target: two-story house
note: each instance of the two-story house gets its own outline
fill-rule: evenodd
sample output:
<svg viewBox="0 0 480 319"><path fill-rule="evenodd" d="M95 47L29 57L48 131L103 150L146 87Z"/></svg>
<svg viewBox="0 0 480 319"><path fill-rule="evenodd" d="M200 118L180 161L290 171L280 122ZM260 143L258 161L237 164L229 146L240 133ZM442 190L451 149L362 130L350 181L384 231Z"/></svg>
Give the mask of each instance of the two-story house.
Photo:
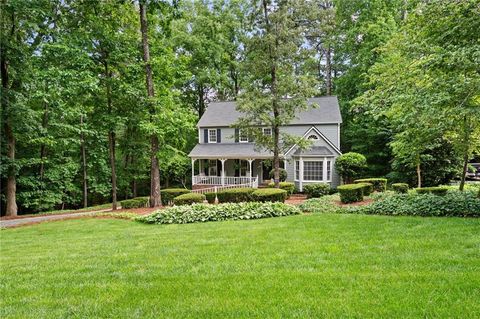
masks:
<svg viewBox="0 0 480 319"><path fill-rule="evenodd" d="M192 188L198 188L225 185L249 185L255 186L272 181L269 176L273 154L270 152L259 150L246 134L242 134L241 130L232 127L242 115L236 108L236 102L218 102L211 103L197 124L199 142L189 154L192 161ZM334 167L335 160L340 154L340 125L342 121L337 97L332 96L309 99L309 108L298 113L295 119L289 124L281 127L280 131L299 136L312 141L312 146L306 150L301 150L292 144L285 153L280 155L282 160L282 166L287 170L287 181L294 182L301 192L305 184L312 183L327 183L334 187L339 184L339 178ZM262 127L263 134L272 135L271 127Z"/></svg>

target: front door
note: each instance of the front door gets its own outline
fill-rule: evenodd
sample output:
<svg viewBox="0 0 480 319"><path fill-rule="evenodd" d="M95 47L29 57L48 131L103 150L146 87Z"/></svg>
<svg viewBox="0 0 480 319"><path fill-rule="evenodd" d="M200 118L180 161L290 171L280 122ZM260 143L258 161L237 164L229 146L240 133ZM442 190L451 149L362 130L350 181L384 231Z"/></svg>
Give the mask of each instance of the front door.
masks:
<svg viewBox="0 0 480 319"><path fill-rule="evenodd" d="M263 161L262 164L262 180L270 180L270 178L269 174L272 168L271 163L271 161Z"/></svg>

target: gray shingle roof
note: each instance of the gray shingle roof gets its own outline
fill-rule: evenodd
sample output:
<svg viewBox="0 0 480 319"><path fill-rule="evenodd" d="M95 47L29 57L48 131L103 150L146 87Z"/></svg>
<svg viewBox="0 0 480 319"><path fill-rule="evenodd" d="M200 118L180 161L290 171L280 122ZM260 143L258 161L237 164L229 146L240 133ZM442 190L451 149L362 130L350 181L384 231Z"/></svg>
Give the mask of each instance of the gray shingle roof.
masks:
<svg viewBox="0 0 480 319"><path fill-rule="evenodd" d="M261 158L269 158L274 155L270 152L259 150L255 150L255 147L253 143L208 143L206 144L197 144L189 154L188 156L194 158Z"/></svg>
<svg viewBox="0 0 480 319"><path fill-rule="evenodd" d="M326 147L322 146L312 146L310 149L304 150L303 151L299 149L294 152L294 155L304 155L302 156L309 155L322 155L329 156L334 154Z"/></svg>
<svg viewBox="0 0 480 319"><path fill-rule="evenodd" d="M296 118L292 120L291 124L295 125L302 124L340 123L342 122L337 96L326 96L326 97L309 98L308 104L316 104L316 107L311 107L308 109L299 113ZM232 102L211 102L196 126L201 127L219 127L230 126L236 122L241 115L241 113L236 110L236 102L230 101Z"/></svg>

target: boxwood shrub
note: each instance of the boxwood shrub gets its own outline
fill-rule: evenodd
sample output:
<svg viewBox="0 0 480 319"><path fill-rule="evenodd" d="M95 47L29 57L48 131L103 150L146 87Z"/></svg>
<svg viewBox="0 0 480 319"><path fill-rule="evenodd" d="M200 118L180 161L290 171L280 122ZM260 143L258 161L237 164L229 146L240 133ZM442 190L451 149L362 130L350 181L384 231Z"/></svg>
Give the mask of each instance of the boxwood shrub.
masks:
<svg viewBox="0 0 480 319"><path fill-rule="evenodd" d="M363 186L362 190L363 192L363 196L368 196L373 193L374 189L373 185L374 184L365 182L363 183L358 183L358 185L362 185Z"/></svg>
<svg viewBox="0 0 480 319"><path fill-rule="evenodd" d="M279 168L279 178L280 182L282 182L286 181L287 177L287 171L285 169L281 168ZM269 173L269 177L272 179L274 179L274 173L275 169L272 169Z"/></svg>
<svg viewBox="0 0 480 319"><path fill-rule="evenodd" d="M217 197L219 202L222 203L235 203L252 201L252 193L256 190L253 188L234 188L232 189L228 189L217 193Z"/></svg>
<svg viewBox="0 0 480 319"><path fill-rule="evenodd" d="M189 193L192 191L184 188L169 188L167 189L162 189L161 191L161 195L162 205L166 206L173 203L173 199L178 196L184 194Z"/></svg>
<svg viewBox="0 0 480 319"><path fill-rule="evenodd" d="M135 198L121 201L120 204L123 210L124 209L141 208L150 206L149 205L149 197L137 197Z"/></svg>
<svg viewBox="0 0 480 319"><path fill-rule="evenodd" d="M302 187L304 192L307 196L307 198L317 198L330 194L331 190L330 185L325 183L319 183L315 184L308 184Z"/></svg>
<svg viewBox="0 0 480 319"><path fill-rule="evenodd" d="M347 185L342 185L337 187L337 189L340 195L340 199L342 203L349 203L361 201L363 200L363 191L364 185L360 184L345 184Z"/></svg>
<svg viewBox="0 0 480 319"><path fill-rule="evenodd" d="M178 196L174 198L174 201L173 201L175 205L190 205L194 203L203 203L206 197L202 194L194 193L187 193Z"/></svg>
<svg viewBox="0 0 480 319"><path fill-rule="evenodd" d="M208 203L213 204L215 203L216 193L212 192L209 192L204 194Z"/></svg>
<svg viewBox="0 0 480 319"><path fill-rule="evenodd" d="M433 187L417 188L415 189L418 194L423 194L430 193L435 195L439 195L441 196L447 194L448 190L448 187L443 186L439 186L437 187Z"/></svg>
<svg viewBox="0 0 480 319"><path fill-rule="evenodd" d="M395 194L388 196L369 205L361 207L359 212L368 214L391 215L405 215L428 216L447 216L470 217L480 217L480 198L476 197L476 193L471 191L451 191L442 196L438 196L431 193L421 194L414 193L408 194Z"/></svg>
<svg viewBox="0 0 480 319"><path fill-rule="evenodd" d="M235 220L245 220L284 216L300 214L300 210L296 207L288 204L267 202L264 203L254 202L248 203L229 203L216 205L200 204L177 206L166 208L145 216L140 216L135 219L143 223L158 224L180 224L212 221Z"/></svg>
<svg viewBox="0 0 480 319"><path fill-rule="evenodd" d="M407 193L409 188L409 185L405 183L395 183L391 185L394 192L399 193Z"/></svg>
<svg viewBox="0 0 480 319"><path fill-rule="evenodd" d="M294 193L295 191L295 184L290 182L280 182L279 184L279 188L287 191L288 195L288 196ZM270 188L275 188L275 184L276 183L272 182L268 184L269 189Z"/></svg>
<svg viewBox="0 0 480 319"><path fill-rule="evenodd" d="M373 184L373 186L374 190L378 192L382 192L386 191L387 187L387 179L385 178L366 178L364 179L358 179L353 182L356 183L365 183L365 182Z"/></svg>
<svg viewBox="0 0 480 319"><path fill-rule="evenodd" d="M281 202L283 203L288 196L288 192L287 191L282 189L277 189L268 188L264 189L259 189L255 190L252 194L252 197L254 201L263 202Z"/></svg>

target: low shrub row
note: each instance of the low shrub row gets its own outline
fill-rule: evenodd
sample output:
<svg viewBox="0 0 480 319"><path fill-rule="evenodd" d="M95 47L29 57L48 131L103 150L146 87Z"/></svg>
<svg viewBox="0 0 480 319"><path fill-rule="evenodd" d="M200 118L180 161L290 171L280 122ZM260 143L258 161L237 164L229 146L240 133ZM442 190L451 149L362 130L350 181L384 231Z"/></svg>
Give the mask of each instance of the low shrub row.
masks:
<svg viewBox="0 0 480 319"><path fill-rule="evenodd" d="M386 191L387 187L387 179L383 178L366 178L364 179L358 179L353 182L356 183L369 183L373 184L373 189L378 192L382 192Z"/></svg>
<svg viewBox="0 0 480 319"><path fill-rule="evenodd" d="M340 199L342 203L351 203L361 201L363 200L364 193L364 189L366 186L362 183L363 184L358 183L360 184L349 184L338 186L337 189L340 195Z"/></svg>
<svg viewBox="0 0 480 319"><path fill-rule="evenodd" d="M161 192L161 197L162 205L164 206L172 204L174 202L174 198L181 195L189 193L191 193L191 190L183 188L170 188L166 189L162 189Z"/></svg>
<svg viewBox="0 0 480 319"><path fill-rule="evenodd" d="M234 188L218 192L217 195L218 201L221 203L232 203L247 202L252 201L252 193L256 190L253 188Z"/></svg>
<svg viewBox="0 0 480 319"><path fill-rule="evenodd" d="M196 193L186 193L175 197L173 201L175 205L190 205L194 203L203 203L206 198L205 195Z"/></svg>
<svg viewBox="0 0 480 319"><path fill-rule="evenodd" d="M291 195L295 192L295 184L290 182L280 182L279 184L279 188L287 191L289 197ZM274 188L275 187L275 183L272 182L268 184L269 189L270 188Z"/></svg>
<svg viewBox="0 0 480 319"><path fill-rule="evenodd" d="M120 204L123 210L124 209L142 208L150 206L149 205L149 197L137 197L135 198L121 201Z"/></svg>
<svg viewBox="0 0 480 319"><path fill-rule="evenodd" d="M274 203L268 202L264 203L254 202L249 203L231 203L215 205L197 204L190 206L176 206L160 210L148 215L136 218L137 221L152 224L181 224L212 221L235 220L245 220L284 216L300 214L300 210L294 206L281 203Z"/></svg>
<svg viewBox="0 0 480 319"><path fill-rule="evenodd" d="M448 193L448 187L444 186L436 186L438 187L434 187L416 188L415 191L419 194L424 194L428 193L442 196Z"/></svg>
<svg viewBox="0 0 480 319"><path fill-rule="evenodd" d="M286 190L280 189L275 189L268 188L266 189L259 189L255 191L252 193L252 197L253 201L262 202L281 202L283 203L288 197L288 193Z"/></svg>
<svg viewBox="0 0 480 319"><path fill-rule="evenodd" d="M317 198L330 194L331 190L330 185L325 183L319 183L315 184L308 184L302 187L304 192L307 196L307 198Z"/></svg>

